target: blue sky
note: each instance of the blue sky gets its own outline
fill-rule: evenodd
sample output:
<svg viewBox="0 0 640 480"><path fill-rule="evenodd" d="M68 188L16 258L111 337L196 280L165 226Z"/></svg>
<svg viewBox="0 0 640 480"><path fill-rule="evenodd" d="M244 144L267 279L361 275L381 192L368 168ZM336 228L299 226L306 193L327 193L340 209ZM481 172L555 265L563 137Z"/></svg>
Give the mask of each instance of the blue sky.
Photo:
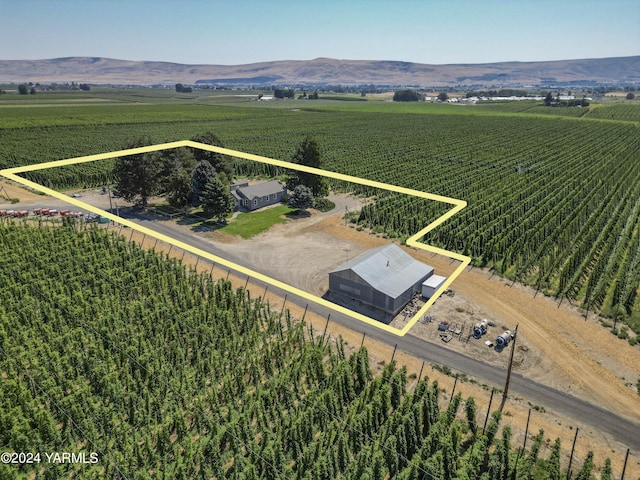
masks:
<svg viewBox="0 0 640 480"><path fill-rule="evenodd" d="M276 60L301 60L323 57L370 60L399 60L433 64L549 60L640 55L640 0L318 0L313 2L280 0L0 0L0 59L39 59L72 56L99 56L132 60L154 60L193 64L239 64Z"/></svg>

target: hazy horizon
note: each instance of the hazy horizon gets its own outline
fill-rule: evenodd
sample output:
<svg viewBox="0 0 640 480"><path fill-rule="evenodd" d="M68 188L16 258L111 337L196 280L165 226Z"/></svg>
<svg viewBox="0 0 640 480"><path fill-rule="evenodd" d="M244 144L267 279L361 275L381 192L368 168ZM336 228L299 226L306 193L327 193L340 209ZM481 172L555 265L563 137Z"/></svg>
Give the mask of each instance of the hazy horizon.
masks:
<svg viewBox="0 0 640 480"><path fill-rule="evenodd" d="M194 65L238 65L283 60L308 60L319 58L402 61L436 65L569 60L634 56L640 54L640 2L628 0L529 0L509 1L431 0L354 0L347 2L328 0L320 6L287 0L275 0L267 3L256 0L189 0L182 2L134 0L103 0L91 1L69 0L0 0L3 15L0 21L0 43L6 47L0 55L2 60L36 60L72 57L99 57L137 61L157 61Z"/></svg>

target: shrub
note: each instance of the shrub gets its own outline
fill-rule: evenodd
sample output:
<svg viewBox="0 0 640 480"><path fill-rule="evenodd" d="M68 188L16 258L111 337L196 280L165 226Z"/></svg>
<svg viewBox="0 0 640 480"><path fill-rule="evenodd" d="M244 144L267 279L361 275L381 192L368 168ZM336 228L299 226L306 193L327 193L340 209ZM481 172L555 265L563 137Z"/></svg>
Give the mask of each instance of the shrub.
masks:
<svg viewBox="0 0 640 480"><path fill-rule="evenodd" d="M336 204L327 198L323 197L320 198L316 198L314 204L314 208L322 212L327 212L334 209Z"/></svg>
<svg viewBox="0 0 640 480"><path fill-rule="evenodd" d="M626 327L622 327L619 332L618 334L618 338L623 339L628 339L629 337L628 328Z"/></svg>

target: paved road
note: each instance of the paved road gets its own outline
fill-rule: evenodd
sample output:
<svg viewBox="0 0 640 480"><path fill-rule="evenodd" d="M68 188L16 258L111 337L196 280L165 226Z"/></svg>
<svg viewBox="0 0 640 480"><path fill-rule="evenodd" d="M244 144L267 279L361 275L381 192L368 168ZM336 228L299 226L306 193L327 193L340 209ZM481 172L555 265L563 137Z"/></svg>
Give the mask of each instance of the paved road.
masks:
<svg viewBox="0 0 640 480"><path fill-rule="evenodd" d="M331 313L331 320L355 331L363 332L366 336L386 343L391 346L396 345L402 350L430 363L445 365L453 370L471 377L492 387L503 388L506 374L504 370L451 350L443 346L420 339L409 334L401 338L341 314L325 307L311 303L288 292L281 291L270 285L268 291L288 295L288 299L301 305L308 305L309 310L325 317ZM577 422L590 425L593 429L610 435L636 452L640 451L640 425L631 423L620 416L568 394L539 383L529 380L518 374L512 374L509 393L528 399L531 403L542 406ZM200 249L242 265L242 260L217 247L212 243L177 226L173 222L156 220L151 216L143 216L128 217L146 227ZM65 208L62 202L50 201L44 207ZM496 396L494 405L499 405L500 398ZM27 208L35 208L30 203Z"/></svg>
<svg viewBox="0 0 640 480"><path fill-rule="evenodd" d="M502 389L505 383L506 371L437 344L425 341L410 334L400 337L381 330L322 306L311 303L288 292L281 291L270 285L268 291L288 295L288 299L301 305L308 305L308 310L325 317L331 313L331 320L355 331L363 332L367 338L373 338L393 346L397 344L398 348L430 363L445 365L458 372L465 374L491 386ZM620 416L566 393L533 381L514 373L511 378L509 394L521 396L536 405L540 405L561 415L591 426L594 430L606 433L635 451L640 451L640 425L631 423ZM172 221L156 221L148 217L140 217L136 220L146 227L198 248L242 265L242 259L233 257L207 240L176 227ZM501 397L496 396L493 404L498 407Z"/></svg>

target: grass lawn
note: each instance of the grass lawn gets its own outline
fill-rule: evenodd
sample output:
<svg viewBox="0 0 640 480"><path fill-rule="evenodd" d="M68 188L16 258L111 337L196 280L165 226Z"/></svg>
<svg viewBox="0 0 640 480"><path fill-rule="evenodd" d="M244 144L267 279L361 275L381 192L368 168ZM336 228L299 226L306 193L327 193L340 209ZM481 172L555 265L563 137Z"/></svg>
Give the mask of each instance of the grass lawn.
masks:
<svg viewBox="0 0 640 480"><path fill-rule="evenodd" d="M269 229L273 224L284 223L288 221L287 216L294 214L298 210L283 204L279 206L265 209L261 211L249 213L241 213L234 219L229 221L229 224L217 230L231 235L237 235L246 239L258 234Z"/></svg>

